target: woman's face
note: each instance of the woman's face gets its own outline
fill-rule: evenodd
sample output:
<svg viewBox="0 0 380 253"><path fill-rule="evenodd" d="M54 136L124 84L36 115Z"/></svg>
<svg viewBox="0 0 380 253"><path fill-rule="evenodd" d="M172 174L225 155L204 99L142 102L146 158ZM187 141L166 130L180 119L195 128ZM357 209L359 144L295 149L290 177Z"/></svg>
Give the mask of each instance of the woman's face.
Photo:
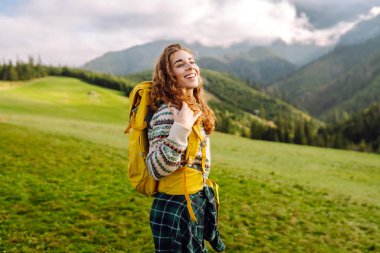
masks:
<svg viewBox="0 0 380 253"><path fill-rule="evenodd" d="M170 63L172 70L177 82L177 86L183 88L187 90L191 90L197 88L199 83L199 67L196 65L192 55L188 52L184 50L180 50L173 53L170 58Z"/></svg>

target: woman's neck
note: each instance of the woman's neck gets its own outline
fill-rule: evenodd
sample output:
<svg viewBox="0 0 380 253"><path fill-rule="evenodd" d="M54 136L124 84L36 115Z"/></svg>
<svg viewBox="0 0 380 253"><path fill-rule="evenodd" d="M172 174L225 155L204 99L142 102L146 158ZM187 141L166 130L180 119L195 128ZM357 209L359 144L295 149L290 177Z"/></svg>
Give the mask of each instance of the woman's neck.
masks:
<svg viewBox="0 0 380 253"><path fill-rule="evenodd" d="M184 89L183 91L186 96L189 97L194 97L193 94L193 89Z"/></svg>

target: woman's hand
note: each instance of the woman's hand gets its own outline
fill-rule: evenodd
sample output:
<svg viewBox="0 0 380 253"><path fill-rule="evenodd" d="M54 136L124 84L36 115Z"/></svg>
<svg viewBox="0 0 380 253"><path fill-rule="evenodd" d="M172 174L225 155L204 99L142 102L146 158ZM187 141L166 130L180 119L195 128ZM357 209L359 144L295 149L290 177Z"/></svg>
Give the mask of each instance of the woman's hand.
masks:
<svg viewBox="0 0 380 253"><path fill-rule="evenodd" d="M170 107L170 111L173 113L174 121L175 123L179 124L184 127L188 129L191 129L196 121L202 113L202 111L201 111L194 115L194 112L191 110L186 102L183 102L183 105L181 110L179 111L176 109L172 107Z"/></svg>

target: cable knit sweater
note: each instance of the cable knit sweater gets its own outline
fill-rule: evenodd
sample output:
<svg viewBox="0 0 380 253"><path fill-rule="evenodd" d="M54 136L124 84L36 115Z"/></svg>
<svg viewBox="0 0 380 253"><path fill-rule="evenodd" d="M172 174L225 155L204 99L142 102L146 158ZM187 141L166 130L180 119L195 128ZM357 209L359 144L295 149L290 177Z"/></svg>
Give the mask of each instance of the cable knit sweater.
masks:
<svg viewBox="0 0 380 253"><path fill-rule="evenodd" d="M188 129L179 124L174 122L173 115L166 104L162 104L152 117L148 131L149 146L149 150L146 162L149 173L157 180L159 180L169 175L177 169L186 165L185 155L188 144L188 137L192 129ZM204 177L207 178L210 171L210 140L203 128L201 132L206 141L206 160ZM201 163L202 157L202 151L200 146L196 157L192 165L188 166L189 167L202 171Z"/></svg>

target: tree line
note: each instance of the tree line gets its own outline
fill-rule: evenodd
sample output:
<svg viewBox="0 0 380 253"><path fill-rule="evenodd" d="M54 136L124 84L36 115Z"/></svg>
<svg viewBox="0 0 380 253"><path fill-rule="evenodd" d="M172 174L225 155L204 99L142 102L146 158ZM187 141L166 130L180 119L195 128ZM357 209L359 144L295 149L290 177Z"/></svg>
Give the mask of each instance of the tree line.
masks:
<svg viewBox="0 0 380 253"><path fill-rule="evenodd" d="M39 78L47 76L61 76L77 78L88 83L102 87L121 91L128 96L133 87L132 82L127 79L123 77L118 77L108 74L101 73L97 73L77 68L48 66L46 65L42 65L40 61L36 62L32 57L29 57L27 62L18 61L14 64L11 60L7 63L3 63L0 67L0 80L15 81L21 81L30 80L35 78Z"/></svg>
<svg viewBox="0 0 380 253"><path fill-rule="evenodd" d="M248 137L254 139L280 142L314 146L370 152L380 153L380 102L377 102L369 107L351 117L336 123L322 125L316 128L308 119L297 118L292 124L283 124L287 119L280 116L269 124L253 118L249 120L249 123L242 124L244 121L231 107L226 110L221 110L219 106L212 102L210 106L214 109L217 119L217 130L223 132Z"/></svg>
<svg viewBox="0 0 380 253"><path fill-rule="evenodd" d="M46 72L46 67L42 65L40 60L36 63L33 57L29 57L27 62L17 61L16 61L15 65L11 60L7 63L3 63L0 67L0 80L17 81L30 80L30 79L43 77L48 75L47 70Z"/></svg>

